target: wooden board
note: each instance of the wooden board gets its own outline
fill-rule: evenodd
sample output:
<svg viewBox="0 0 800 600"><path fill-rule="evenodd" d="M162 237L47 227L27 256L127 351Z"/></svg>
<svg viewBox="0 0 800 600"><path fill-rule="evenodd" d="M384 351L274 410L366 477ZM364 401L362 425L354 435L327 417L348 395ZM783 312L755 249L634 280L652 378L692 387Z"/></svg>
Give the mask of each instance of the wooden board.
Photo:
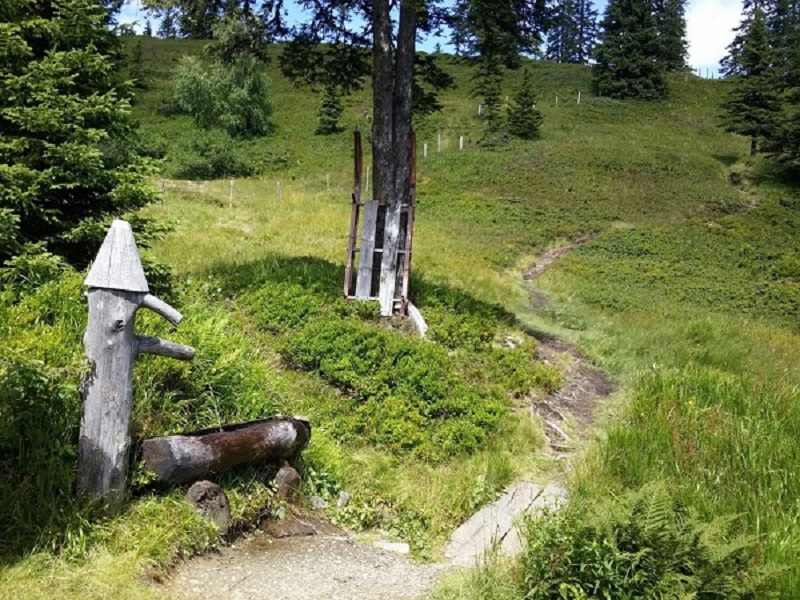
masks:
<svg viewBox="0 0 800 600"><path fill-rule="evenodd" d="M359 257L355 297L359 299L367 299L372 297L371 289L376 233L377 220L379 204L375 199L364 203L363 207L364 211Z"/></svg>

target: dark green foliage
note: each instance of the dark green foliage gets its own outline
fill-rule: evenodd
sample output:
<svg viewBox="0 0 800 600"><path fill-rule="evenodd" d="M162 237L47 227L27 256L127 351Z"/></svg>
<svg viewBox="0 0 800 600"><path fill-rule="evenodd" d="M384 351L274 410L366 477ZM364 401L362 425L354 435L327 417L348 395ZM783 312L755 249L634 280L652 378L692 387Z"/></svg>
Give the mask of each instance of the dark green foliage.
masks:
<svg viewBox="0 0 800 600"><path fill-rule="evenodd" d="M660 47L658 59L664 66L667 71L677 71L686 68L687 48L685 10L686 0L654 0L653 5Z"/></svg>
<svg viewBox="0 0 800 600"><path fill-rule="evenodd" d="M439 459L477 449L497 425L504 410L502 396L483 396L460 380L455 363L440 346L397 334L393 334L352 319L316 321L290 339L284 353L290 363L302 368L315 370L325 379L341 389L349 391L353 421L350 433L356 439L395 451L410 451L430 459Z"/></svg>
<svg viewBox="0 0 800 600"><path fill-rule="evenodd" d="M108 27L108 14L93 0L61 0L53 3L20 1L6 8L7 16L0 46L0 233L0 264L21 251L30 252L33 243L78 265L86 264L104 234L103 222L152 202L156 198L145 179L151 172L148 163L135 154L134 134L128 111L129 89L120 84L115 73L119 59L116 40Z"/></svg>
<svg viewBox="0 0 800 600"><path fill-rule="evenodd" d="M207 180L231 177L249 177L259 174L261 170L259 166L244 156L233 141L222 136L216 137L198 137L192 145L190 153L181 159L175 171L175 176L182 179L199 180Z"/></svg>
<svg viewBox="0 0 800 600"><path fill-rule="evenodd" d="M595 45L598 37L597 12L591 0L562 0L554 6L547 38L547 47L545 56L548 60L563 63L587 64L593 55Z"/></svg>
<svg viewBox="0 0 800 600"><path fill-rule="evenodd" d="M664 98L668 93L665 75L666 65L660 59L661 48L657 26L650 0L610 0L602 22L602 41L595 53L597 63L593 69L593 85L596 94L617 99L635 99L652 100Z"/></svg>
<svg viewBox="0 0 800 600"><path fill-rule="evenodd" d="M487 134L496 134L503 129L505 117L501 98L502 94L503 67L497 55L490 54L480 57L479 65L473 77L473 95L481 100L482 108L481 116L484 121Z"/></svg>
<svg viewBox="0 0 800 600"><path fill-rule="evenodd" d="M521 562L520 592L526 600L584 600L605 598L617 600L702 598L709 600L752 600L765 598L766 574L754 566L757 548L754 538L730 537L731 521L722 519L709 523L700 522L680 503L673 501L662 486L656 483L617 499L611 498L599 505L579 508L571 507L559 513L531 521L527 525L527 543Z"/></svg>
<svg viewBox="0 0 800 600"><path fill-rule="evenodd" d="M540 112L536 107L536 98L530 72L526 69L523 75L522 83L512 105L509 110L508 119L509 132L514 136L525 139L531 139L538 137L543 118Z"/></svg>
<svg viewBox="0 0 800 600"><path fill-rule="evenodd" d="M747 136L751 139L751 155L756 154L759 144L765 140L775 139L778 131L781 107L778 91L778 83L772 63L773 56L768 40L768 34L762 11L756 10L746 32L739 57L740 73L735 79L734 87L723 105L725 126L727 131Z"/></svg>
<svg viewBox="0 0 800 600"><path fill-rule="evenodd" d="M325 87L322 97L318 115L318 124L315 133L319 135L329 135L341 131L339 120L343 112L343 107L341 101L341 93L334 85L329 85Z"/></svg>

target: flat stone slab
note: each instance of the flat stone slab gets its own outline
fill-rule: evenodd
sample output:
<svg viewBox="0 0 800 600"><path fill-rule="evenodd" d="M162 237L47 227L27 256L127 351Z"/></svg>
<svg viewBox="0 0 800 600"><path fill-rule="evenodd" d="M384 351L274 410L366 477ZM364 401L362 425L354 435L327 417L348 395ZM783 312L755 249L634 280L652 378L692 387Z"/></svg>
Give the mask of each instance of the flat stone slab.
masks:
<svg viewBox="0 0 800 600"><path fill-rule="evenodd" d="M471 517L453 533L445 549L445 556L453 566L475 566L496 543L500 554L513 557L522 551L522 542L517 528L523 515L533 515L546 509L552 509L567 500L567 492L562 488L551 484L542 486L529 482L516 482L508 487L496 501L480 510Z"/></svg>

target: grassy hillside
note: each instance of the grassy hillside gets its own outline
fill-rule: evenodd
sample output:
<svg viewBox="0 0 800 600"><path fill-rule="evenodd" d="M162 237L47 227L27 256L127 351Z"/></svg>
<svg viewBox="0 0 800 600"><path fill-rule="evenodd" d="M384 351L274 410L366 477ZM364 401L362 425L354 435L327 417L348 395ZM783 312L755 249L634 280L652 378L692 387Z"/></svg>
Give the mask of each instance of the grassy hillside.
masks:
<svg viewBox="0 0 800 600"><path fill-rule="evenodd" d="M353 511L340 517L354 527L380 525L376 515L394 511L393 532L415 544L419 554L434 554L446 531L518 473L552 470L536 456L541 439L534 427L499 409L510 397L558 385L558 376L524 357L497 357L493 342L526 327L559 335L578 344L618 379L622 388L603 420L602 433L579 462L571 483L578 499L589 503L657 480L705 518L734 514L741 529L757 535L768 566L790 565L773 583L781 598L800 596L800 569L792 563L800 550L800 485L793 476L800 423L800 254L798 190L776 169L761 161L746 161L747 140L720 132L716 119L726 83L674 76L669 100L656 103L624 103L591 96L588 68L531 63L544 123L541 140L483 148L475 100L468 94L472 65L443 57L459 87L443 94L444 111L417 122L419 198L412 298L431 321L436 350L399 341L338 300L349 213L352 127L369 128L370 97L364 92L346 100L345 133L314 137L317 96L294 87L272 66L269 71L276 126L272 136L239 144L235 152L260 168L261 176L234 181L222 180L190 184L175 177L215 135L196 131L187 117L159 113L171 70L180 54L200 52L201 43L143 40L149 87L138 95L134 113L154 154L164 154L165 200L146 214L174 223L176 229L149 252L178 275L177 294L190 317L179 333L201 349L223 339L202 380L253 400L210 409L219 397L202 385L186 392L191 375L156 362L142 370L140 433L174 431L268 408L307 413L318 426L306 469L308 491L360 490ZM130 583L145 563L165 564L178 544L190 550L208 543L205 530L184 535L176 496L135 502L127 515L98 529L83 521L68 524L68 536L56 536L55 555L39 545L33 557L5 568L0 597L23 594L53 597L60 586L91 597L149 594ZM413 395L350 365L348 356L326 363L319 359L337 349L322 342L347 338L363 357L375 341L421 358L464 386L463 398L471 407L476 392L485 412L446 407L467 420L455 436L424 426L408 432L377 425L414 413ZM552 266L531 289L520 275L544 249L590 233L598 236ZM431 435L459 441L466 452L436 457L424 445ZM247 481L232 482L242 515L259 503ZM38 327L29 306L5 312L18 327ZM377 389L386 394L379 405L349 403ZM185 406L180 413L158 407L165 395ZM506 75L504 94L513 95L521 73ZM399 460L392 453L415 435L418 442ZM81 330L81 316L70 316L70 332ZM160 411L173 416L166 422L145 418ZM240 352L247 360L247 373L236 370ZM426 374L408 370L408 381L422 381ZM55 348L69 334L51 331ZM72 547L79 558L73 565L63 547ZM153 535L167 541L156 552Z"/></svg>

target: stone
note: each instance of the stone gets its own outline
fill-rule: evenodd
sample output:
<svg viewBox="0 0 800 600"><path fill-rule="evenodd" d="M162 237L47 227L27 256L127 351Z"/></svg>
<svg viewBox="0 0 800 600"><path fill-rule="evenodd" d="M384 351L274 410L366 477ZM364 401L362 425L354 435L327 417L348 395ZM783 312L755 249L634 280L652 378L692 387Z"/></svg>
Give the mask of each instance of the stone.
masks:
<svg viewBox="0 0 800 600"><path fill-rule="evenodd" d="M338 498L337 503L337 508L341 509L345 507L349 504L351 498L350 494L344 491L341 491Z"/></svg>
<svg viewBox="0 0 800 600"><path fill-rule="evenodd" d="M322 510L328 506L328 502L324 499L318 496L312 496L309 501L311 505L314 510Z"/></svg>
<svg viewBox="0 0 800 600"><path fill-rule="evenodd" d="M221 534L226 532L230 523L230 511L228 499L221 487L210 481L204 480L195 482L189 489L186 496L187 500L192 504L203 518L216 524L219 529Z"/></svg>
<svg viewBox="0 0 800 600"><path fill-rule="evenodd" d="M291 466L287 463L284 464L275 476L275 483L277 486L277 494L280 499L291 503L296 497L299 488L302 481L298 472Z"/></svg>
<svg viewBox="0 0 800 600"><path fill-rule="evenodd" d="M401 542L393 542L385 540L374 541L373 544L374 546L380 549L397 554L406 555L410 553L410 548L409 544Z"/></svg>
<svg viewBox="0 0 800 600"><path fill-rule="evenodd" d="M518 522L523 515L534 515L546 509L554 509L566 499L566 492L561 488L553 485L541 486L528 482L516 482L507 488L495 502L486 506L472 516L453 533L445 549L445 556L452 564L462 566L474 566L479 562L486 552L496 545L501 555L514 556L521 552L522 546L518 530Z"/></svg>

